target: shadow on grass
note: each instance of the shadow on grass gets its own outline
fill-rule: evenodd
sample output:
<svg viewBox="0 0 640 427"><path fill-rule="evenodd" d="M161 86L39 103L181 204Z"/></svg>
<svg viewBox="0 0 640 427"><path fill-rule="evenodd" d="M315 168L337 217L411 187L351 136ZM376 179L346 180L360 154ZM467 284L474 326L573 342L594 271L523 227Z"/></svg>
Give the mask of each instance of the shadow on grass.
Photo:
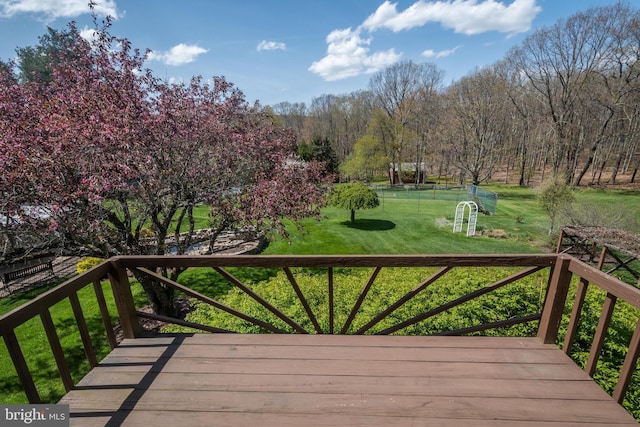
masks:
<svg viewBox="0 0 640 427"><path fill-rule="evenodd" d="M371 231L381 231L394 229L397 226L394 222L386 220L372 219L356 219L354 223L347 221L342 222L341 224L348 227L360 230Z"/></svg>

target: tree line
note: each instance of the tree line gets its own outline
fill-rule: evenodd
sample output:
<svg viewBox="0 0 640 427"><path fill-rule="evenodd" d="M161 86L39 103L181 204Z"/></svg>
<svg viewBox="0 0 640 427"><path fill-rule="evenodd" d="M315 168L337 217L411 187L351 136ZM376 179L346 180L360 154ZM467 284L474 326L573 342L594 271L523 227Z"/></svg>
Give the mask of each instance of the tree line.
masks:
<svg viewBox="0 0 640 427"><path fill-rule="evenodd" d="M533 179L559 178L571 185L618 183L621 174L629 175L634 183L640 163L639 141L640 105L640 13L624 1L608 6L594 7L535 31L494 64L477 70L447 86L443 84L444 72L434 64L405 61L397 63L373 75L366 89L343 95L323 95L313 99L310 104L282 102L271 107L284 126L295 131L308 153L310 147L328 145L343 177L364 180L387 174L390 166L415 168L411 171L418 184L420 164L427 165L429 175L448 175L477 184L493 178L498 170L521 185L529 185Z"/></svg>

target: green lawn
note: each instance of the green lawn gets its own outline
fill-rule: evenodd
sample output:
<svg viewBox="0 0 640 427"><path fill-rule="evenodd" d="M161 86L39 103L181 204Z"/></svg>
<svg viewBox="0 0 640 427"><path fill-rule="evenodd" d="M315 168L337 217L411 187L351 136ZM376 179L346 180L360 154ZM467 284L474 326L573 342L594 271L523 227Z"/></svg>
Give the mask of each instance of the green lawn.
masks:
<svg viewBox="0 0 640 427"><path fill-rule="evenodd" d="M308 254L359 253L399 254L406 253L530 253L544 250L541 246L547 243L547 219L537 206L534 194L519 194L512 197L499 200L496 215L479 215L476 229L478 234L485 233L504 237L500 238L478 236L466 237L465 233L452 233L457 201L453 200L414 199L390 198L387 194L377 209L356 211L356 223L350 224L348 211L335 208L326 208L322 210L323 221L309 220L304 221L302 231L289 226L290 235L288 239L276 239L267 248L266 253Z"/></svg>
<svg viewBox="0 0 640 427"><path fill-rule="evenodd" d="M477 222L477 236L467 238L464 233L452 233L457 200L448 200L391 198L387 195L377 209L357 211L355 224L349 224L349 211L329 207L322 210L323 219L319 221L311 219L302 221L303 229L298 229L292 225L288 226L289 238L275 238L264 252L270 254L361 254L376 253L381 254L442 253L531 253L554 251L557 236L548 236L549 219L538 205L536 189L509 186L493 185L486 188L499 194L496 215L479 215ZM576 206L587 214L601 212L601 216L610 216L611 212L625 212L626 222L624 228L632 232L640 233L640 229L630 229L626 225L630 222L640 225L640 192L626 191L585 189L576 192Z"/></svg>

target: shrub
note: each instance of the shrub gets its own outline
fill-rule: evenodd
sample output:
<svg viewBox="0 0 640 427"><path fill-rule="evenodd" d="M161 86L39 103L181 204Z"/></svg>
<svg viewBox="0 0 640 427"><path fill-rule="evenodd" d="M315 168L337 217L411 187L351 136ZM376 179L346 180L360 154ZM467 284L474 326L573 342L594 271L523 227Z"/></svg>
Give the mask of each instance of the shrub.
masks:
<svg viewBox="0 0 640 427"><path fill-rule="evenodd" d="M104 260L103 258L93 257L87 257L83 258L77 263L76 270L77 273L80 274L103 262Z"/></svg>
<svg viewBox="0 0 640 427"><path fill-rule="evenodd" d="M538 196L538 204L549 217L550 221L548 235L551 235L556 224L557 215L561 210L566 209L575 201L575 197L570 187L564 182L558 179L555 179L542 187Z"/></svg>
<svg viewBox="0 0 640 427"><path fill-rule="evenodd" d="M346 184L336 185L333 190L328 203L332 206L350 210L351 214L350 220L351 224L355 222L355 210L370 209L379 206L379 200L376 192L371 187L359 182L353 182Z"/></svg>
<svg viewBox="0 0 640 427"><path fill-rule="evenodd" d="M448 310L399 331L403 335L426 335L498 321L539 312L543 293L546 283L544 274L531 276ZM425 289L366 333L376 333L421 313L428 311L495 282L497 275L509 274L502 268L502 273L490 268L457 268ZM356 316L349 333L356 331L435 272L433 268L412 269L387 268L381 270ZM313 333L314 327L287 278L282 272L271 279L251 285L253 290L304 328ZM346 321L364 285L368 280L371 269L353 269L334 270L334 311L336 330L340 330ZM307 270L297 270L296 279L323 331L329 331L327 284L326 272ZM187 316L187 320L243 333L260 333L265 332L262 328L205 304L196 303L193 311ZM285 330L292 331L290 326L238 289L234 288L220 300L224 304ZM509 335L528 336L536 334L537 324L522 324L506 329L487 331L484 335ZM180 331L178 327L170 331Z"/></svg>

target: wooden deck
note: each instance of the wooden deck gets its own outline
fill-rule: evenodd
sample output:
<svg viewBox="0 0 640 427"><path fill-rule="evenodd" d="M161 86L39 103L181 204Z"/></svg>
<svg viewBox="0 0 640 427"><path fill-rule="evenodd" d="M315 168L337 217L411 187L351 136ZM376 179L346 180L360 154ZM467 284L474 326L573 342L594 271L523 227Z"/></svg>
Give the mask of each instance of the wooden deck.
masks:
<svg viewBox="0 0 640 427"><path fill-rule="evenodd" d="M357 336L343 335L283 335L197 334L128 339L116 348L59 402L71 405L71 425L218 426L472 426L518 426L637 425L633 418L557 347L534 338Z"/></svg>

